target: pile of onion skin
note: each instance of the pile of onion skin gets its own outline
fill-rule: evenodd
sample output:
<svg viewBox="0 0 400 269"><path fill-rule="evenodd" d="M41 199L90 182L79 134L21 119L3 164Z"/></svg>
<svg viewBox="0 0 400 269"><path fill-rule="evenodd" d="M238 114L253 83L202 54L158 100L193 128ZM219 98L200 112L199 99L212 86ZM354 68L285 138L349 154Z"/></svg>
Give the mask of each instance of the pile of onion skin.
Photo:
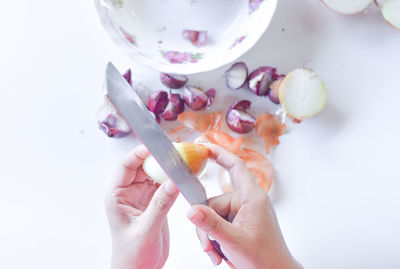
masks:
<svg viewBox="0 0 400 269"><path fill-rule="evenodd" d="M323 81L314 71L304 68L294 70L286 75L277 73L276 67L262 66L249 73L247 66L243 61L234 64L225 72L226 86L231 91L242 89L258 96L269 99L273 104L281 106L275 114L265 111L256 116L250 113L251 102L247 100L237 100L227 108L225 115L223 111L210 112L204 111L211 107L215 100L217 92L214 88L204 91L199 87L188 84L189 80L186 76L162 73L160 77L161 83L170 90L161 90L150 93L147 102L147 106L159 123L163 120L168 121L178 120L182 125L169 132L177 133L185 129L197 131L201 134L195 139L194 143L212 143L220 146L235 154L244 161L261 187L266 191L270 189L274 176L274 170L271 163L263 154L244 146L244 136L249 136L254 129L256 136L264 140L265 152L269 154L272 147L280 143L279 137L286 132L286 121L290 119L298 123L319 113L326 104L327 95ZM120 138L127 136L132 132L128 125L106 98L106 104L98 111L98 122L100 129L106 133L109 137ZM219 176L219 181L222 191L227 192L232 190L229 179L228 181L222 170ZM193 144L185 143L180 148L180 152L186 161L185 152L205 152L197 149ZM129 69L124 76L130 85L132 85L131 72ZM222 130L222 122L234 133L236 137ZM147 161L146 166L155 167L154 161ZM160 183L161 179L153 179Z"/></svg>

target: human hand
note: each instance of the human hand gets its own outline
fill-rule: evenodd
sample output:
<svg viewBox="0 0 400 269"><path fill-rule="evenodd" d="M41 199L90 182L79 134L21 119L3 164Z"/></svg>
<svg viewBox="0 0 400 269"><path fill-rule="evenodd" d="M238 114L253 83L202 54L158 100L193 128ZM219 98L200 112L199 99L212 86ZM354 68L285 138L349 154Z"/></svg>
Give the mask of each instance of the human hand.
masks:
<svg viewBox="0 0 400 269"><path fill-rule="evenodd" d="M112 263L111 268L116 269L157 269L162 268L169 254L169 231L166 215L179 194L177 187L170 181L160 185L153 182L142 169L142 163L149 153L144 146L139 146L129 153L118 169L111 187L105 201L107 214L110 226L112 238Z"/></svg>
<svg viewBox="0 0 400 269"><path fill-rule="evenodd" d="M268 196L257 184L253 176L240 158L218 146L207 144L211 151L211 158L215 159L217 163L229 171L234 191L209 199L209 207L202 205L192 206L187 213L188 218L196 225L197 234L203 249L210 257L214 264L220 264L222 259L211 243L208 235L214 238L221 246L221 250L228 259L228 263L238 269L273 269L302 268L294 259L287 248L278 223L275 213Z"/></svg>

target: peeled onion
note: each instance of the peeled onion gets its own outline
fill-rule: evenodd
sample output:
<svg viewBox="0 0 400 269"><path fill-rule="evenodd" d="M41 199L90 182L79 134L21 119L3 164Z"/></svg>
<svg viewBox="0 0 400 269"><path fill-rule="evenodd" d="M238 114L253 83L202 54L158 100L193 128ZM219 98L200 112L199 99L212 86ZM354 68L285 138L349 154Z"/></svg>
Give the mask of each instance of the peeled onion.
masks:
<svg viewBox="0 0 400 269"><path fill-rule="evenodd" d="M349 15L358 13L362 11L368 7L371 3L374 0L321 0L324 5L328 7L330 9L338 13L345 15Z"/></svg>
<svg viewBox="0 0 400 269"><path fill-rule="evenodd" d="M182 113L184 110L184 102L179 94L171 94L169 100L169 102L167 106L161 116L164 119L168 121L172 121L177 119L178 115Z"/></svg>
<svg viewBox="0 0 400 269"><path fill-rule="evenodd" d="M149 110L155 114L157 116L162 113L163 113L168 104L168 93L164 91L155 91L157 92L153 92L149 97L148 102L148 106Z"/></svg>
<svg viewBox="0 0 400 269"><path fill-rule="evenodd" d="M247 80L248 74L248 69L245 63L243 62L238 62L234 64L225 72L226 84L226 86L230 89L235 90L239 89L244 86Z"/></svg>
<svg viewBox="0 0 400 269"><path fill-rule="evenodd" d="M194 174L199 175L204 169L208 160L210 151L206 146L199 144L184 142L179 143L173 143L175 147L182 157L188 166L193 172ZM149 155L144 161L142 166L144 171L151 179L160 184L169 179L168 175L164 171L160 166L153 156Z"/></svg>
<svg viewBox="0 0 400 269"><path fill-rule="evenodd" d="M248 133L254 129L256 120L252 115L247 112L251 105L251 102L247 100L238 101L231 105L226 115L226 122L229 128L234 131L238 133L243 134Z"/></svg>
<svg viewBox="0 0 400 269"><path fill-rule="evenodd" d="M186 86L183 90L183 98L185 102L191 109L196 110L200 110L204 109L207 105L209 97L200 89L196 87L192 86Z"/></svg>
<svg viewBox="0 0 400 269"><path fill-rule="evenodd" d="M179 89L185 86L188 81L188 79L187 77L183 75L169 74L165 73L161 73L160 76L160 77L162 84L171 89Z"/></svg>
<svg viewBox="0 0 400 269"><path fill-rule="evenodd" d="M114 138L122 138L128 136L132 131L128 124L126 122L118 113L114 107L106 97L105 102L101 108L97 111L98 124L99 128L109 137Z"/></svg>
<svg viewBox="0 0 400 269"><path fill-rule="evenodd" d="M252 72L250 74L247 81L248 87L252 92L260 96L264 96L267 95L271 85L275 79L276 75L276 68L265 66L263 66L256 69Z"/></svg>
<svg viewBox="0 0 400 269"><path fill-rule="evenodd" d="M327 92L323 81L314 71L304 68L297 69L289 73L282 82L279 88L279 100L285 112L291 117L300 120L314 116L324 108L327 100Z"/></svg>
<svg viewBox="0 0 400 269"><path fill-rule="evenodd" d="M381 11L385 21L393 27L400 30L400 1L398 0L384 0L384 1L381 7Z"/></svg>

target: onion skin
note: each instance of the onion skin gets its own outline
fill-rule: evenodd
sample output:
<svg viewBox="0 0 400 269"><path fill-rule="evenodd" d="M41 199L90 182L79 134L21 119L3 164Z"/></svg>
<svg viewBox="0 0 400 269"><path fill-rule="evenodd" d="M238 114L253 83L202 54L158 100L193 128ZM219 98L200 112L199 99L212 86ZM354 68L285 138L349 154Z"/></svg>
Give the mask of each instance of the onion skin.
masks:
<svg viewBox="0 0 400 269"><path fill-rule="evenodd" d="M178 116L178 121L182 123L184 125L192 129L194 129L200 132L205 132L211 130L220 130L223 117L223 115L222 111L207 113L202 113L191 111L186 111L184 112Z"/></svg>
<svg viewBox="0 0 400 269"><path fill-rule="evenodd" d="M251 72L248 78L247 83L249 89L254 93L259 96L263 96L267 95L273 82L277 75L276 72L276 68L265 66L263 66L258 68Z"/></svg>
<svg viewBox="0 0 400 269"><path fill-rule="evenodd" d="M184 102L179 94L171 94L170 99L169 97L169 102L166 108L162 114L161 117L165 120L169 121L173 121L177 119L179 114L181 114L184 110Z"/></svg>
<svg viewBox="0 0 400 269"><path fill-rule="evenodd" d="M206 44L207 42L207 31L186 30L183 30L182 35L183 38L186 39L190 40L193 45L196 46L201 46Z"/></svg>
<svg viewBox="0 0 400 269"><path fill-rule="evenodd" d="M248 76L248 70L247 65L243 62L238 62L234 64L225 72L226 84L227 87L232 90L237 90L241 88L246 84Z"/></svg>
<svg viewBox="0 0 400 269"><path fill-rule="evenodd" d="M258 136L264 139L266 153L269 154L272 147L280 143L279 138L282 135L286 132L286 125L282 123L279 118L275 115L264 112L257 118L255 131Z"/></svg>
<svg viewBox="0 0 400 269"><path fill-rule="evenodd" d="M168 104L168 93L164 91L156 91L158 92L154 92L149 96L148 103L148 109L152 112L157 116L162 113L163 113Z"/></svg>
<svg viewBox="0 0 400 269"><path fill-rule="evenodd" d="M251 102L247 100L238 101L231 105L226 115L226 122L229 128L234 131L241 134L245 134L250 132L254 129L256 120L252 115L247 112L251 105Z"/></svg>
<svg viewBox="0 0 400 269"><path fill-rule="evenodd" d="M200 110L204 109L207 105L209 97L200 89L193 86L185 86L183 90L183 98L186 104L189 107L193 110Z"/></svg>
<svg viewBox="0 0 400 269"><path fill-rule="evenodd" d="M162 84L171 89L179 89L185 86L188 81L188 79L186 76L182 75L178 75L163 73L160 74L160 79L162 83Z"/></svg>

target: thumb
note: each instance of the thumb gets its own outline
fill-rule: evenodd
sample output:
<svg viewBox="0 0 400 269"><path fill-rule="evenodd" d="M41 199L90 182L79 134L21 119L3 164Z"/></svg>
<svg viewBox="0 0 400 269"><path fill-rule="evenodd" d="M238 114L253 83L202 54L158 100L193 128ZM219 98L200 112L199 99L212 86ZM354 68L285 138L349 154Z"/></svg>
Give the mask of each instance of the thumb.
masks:
<svg viewBox="0 0 400 269"><path fill-rule="evenodd" d="M167 180L169 181L163 183L157 190L154 194L149 204L144 212L140 217L143 222L141 223L145 225L146 230L153 231L161 229L162 224L166 218L167 214L178 196L179 190L171 180Z"/></svg>
<svg viewBox="0 0 400 269"><path fill-rule="evenodd" d="M220 243L229 242L231 238L235 233L235 227L230 223L216 213L212 208L202 205L196 205L191 207L187 213L187 216L191 222L197 226L198 228L212 237Z"/></svg>

